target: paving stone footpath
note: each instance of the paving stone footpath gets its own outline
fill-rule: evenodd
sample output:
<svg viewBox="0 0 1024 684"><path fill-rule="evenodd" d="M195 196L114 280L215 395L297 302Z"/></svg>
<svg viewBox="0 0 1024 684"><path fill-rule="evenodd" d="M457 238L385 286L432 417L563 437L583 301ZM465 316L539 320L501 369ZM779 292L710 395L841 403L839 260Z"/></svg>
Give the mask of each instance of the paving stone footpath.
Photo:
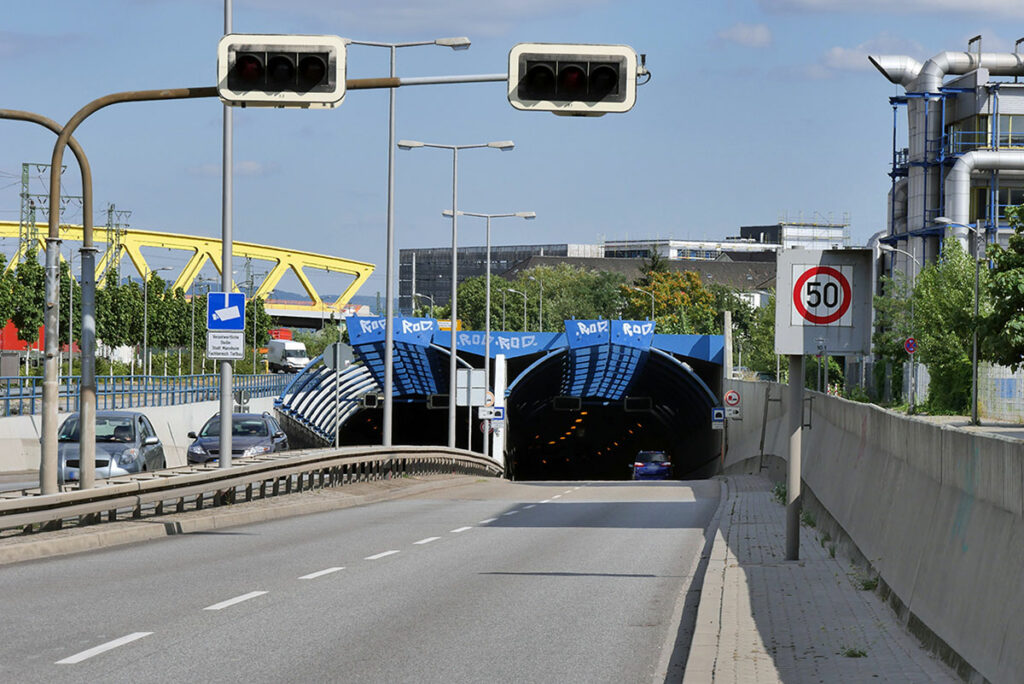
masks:
<svg viewBox="0 0 1024 684"><path fill-rule="evenodd" d="M800 561L785 561L785 508L773 497L771 481L760 475L723 476L728 492L720 509L720 523L714 540L698 608L697 622L683 681L687 684L711 682L828 682L959 682L953 670L922 648L875 592L863 588L863 581L872 579L845 559L837 556L832 542L811 526L801 524Z"/></svg>

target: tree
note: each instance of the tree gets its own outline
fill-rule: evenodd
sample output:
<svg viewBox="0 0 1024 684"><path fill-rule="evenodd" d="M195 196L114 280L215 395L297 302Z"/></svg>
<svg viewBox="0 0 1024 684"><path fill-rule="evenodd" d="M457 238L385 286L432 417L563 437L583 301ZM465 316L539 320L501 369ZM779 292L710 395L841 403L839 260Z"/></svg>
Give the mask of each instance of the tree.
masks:
<svg viewBox="0 0 1024 684"><path fill-rule="evenodd" d="M753 310L750 321L744 347L744 364L755 372L769 373L774 377L776 372L777 362L775 351L775 297L774 292L770 297L767 305Z"/></svg>
<svg viewBox="0 0 1024 684"><path fill-rule="evenodd" d="M39 337L39 329L44 325L45 295L45 268L38 262L36 249L31 249L25 256L24 260L18 265L14 273L11 298L12 308L11 318L18 330L18 338L30 345L35 343Z"/></svg>
<svg viewBox="0 0 1024 684"><path fill-rule="evenodd" d="M875 315L874 328L872 336L873 354L882 362L875 365L876 370L891 368L897 377L902 377L902 364L908 360L904 346L906 339L916 334L911 315L911 298L912 294L906 274L898 272L892 277L884 275L880 278L882 294L874 296L873 301Z"/></svg>
<svg viewBox="0 0 1024 684"><path fill-rule="evenodd" d="M969 404L971 380L971 357L973 330L973 291L975 270L973 260L965 253L958 240L948 238L943 244L941 258L936 262L925 266L918 277L912 297L915 310L915 330L917 334L919 361L927 365L930 377L928 408L934 412L964 412Z"/></svg>
<svg viewBox="0 0 1024 684"><path fill-rule="evenodd" d="M658 332L670 334L713 334L717 332L714 328L715 311L713 307L714 297L710 291L703 286L697 273L689 271L658 272L650 271L635 281L636 285L654 294L654 312ZM650 316L651 306L651 296L623 285L621 291L626 300L624 315L642 319Z"/></svg>
<svg viewBox="0 0 1024 684"><path fill-rule="evenodd" d="M1014 230L1006 248L994 244L989 247L988 254L993 263L990 288L991 313L984 317L980 335L983 341L982 350L986 358L998 364L1009 367L1015 371L1024 365L1024 208L1019 206L1007 209L1007 215Z"/></svg>

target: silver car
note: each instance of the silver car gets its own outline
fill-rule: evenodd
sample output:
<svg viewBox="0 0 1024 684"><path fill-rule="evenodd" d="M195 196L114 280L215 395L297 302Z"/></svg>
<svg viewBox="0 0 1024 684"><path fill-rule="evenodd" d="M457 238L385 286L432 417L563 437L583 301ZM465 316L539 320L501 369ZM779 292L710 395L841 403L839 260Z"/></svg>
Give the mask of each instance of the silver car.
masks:
<svg viewBox="0 0 1024 684"><path fill-rule="evenodd" d="M166 463L162 444L148 418L140 412L128 411L98 411L96 415L96 438L95 477L105 478L166 468ZM60 482L77 481L80 477L79 446L80 432L80 418L78 413L73 413L65 420L58 431L58 453L59 469L58 474Z"/></svg>

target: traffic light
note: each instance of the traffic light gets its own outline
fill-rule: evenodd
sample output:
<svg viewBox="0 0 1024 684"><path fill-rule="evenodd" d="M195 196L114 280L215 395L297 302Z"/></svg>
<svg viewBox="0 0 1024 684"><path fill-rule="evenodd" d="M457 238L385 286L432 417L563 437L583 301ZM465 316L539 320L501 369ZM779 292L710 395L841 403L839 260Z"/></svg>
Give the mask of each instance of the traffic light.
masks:
<svg viewBox="0 0 1024 684"><path fill-rule="evenodd" d="M523 110L549 111L559 115L576 116L599 116L611 112L625 112L633 107L636 97L637 75L637 55L629 46L607 45L522 43L513 47L509 55L508 98L513 107Z"/></svg>
<svg viewBox="0 0 1024 684"><path fill-rule="evenodd" d="M345 94L346 60L345 40L337 36L311 35L227 34L218 43L218 91L223 102L235 106L310 108L333 108L341 104Z"/></svg>

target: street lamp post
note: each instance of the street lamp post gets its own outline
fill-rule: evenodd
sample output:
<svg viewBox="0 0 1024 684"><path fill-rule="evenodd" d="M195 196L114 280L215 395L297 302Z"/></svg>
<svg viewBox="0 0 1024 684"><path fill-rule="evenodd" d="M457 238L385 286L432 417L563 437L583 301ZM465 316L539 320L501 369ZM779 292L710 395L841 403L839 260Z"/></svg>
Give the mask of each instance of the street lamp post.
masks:
<svg viewBox="0 0 1024 684"><path fill-rule="evenodd" d="M395 126L395 87L390 87L389 92L388 174L387 207L386 213L385 306L385 348L384 401L382 416L382 446L392 445L393 432L394 302L394 285L393 281L394 261L394 152ZM348 44L388 48L390 52L390 75L393 80L396 75L396 48L432 45L444 46L456 50L467 49L470 45L470 39L463 37L455 37L425 41L394 43L347 40Z"/></svg>
<svg viewBox="0 0 1024 684"><path fill-rule="evenodd" d="M526 332L527 303L527 297L526 293L510 288L506 291L521 295L523 298L523 305L524 309L523 318L523 332Z"/></svg>
<svg viewBox="0 0 1024 684"><path fill-rule="evenodd" d="M485 373L485 389L490 390L490 366L491 362L490 349L491 326L490 321L491 299L491 234L490 227L492 218L519 218L531 220L537 217L533 211L496 214L489 214L459 211L460 215L486 218L486 274L485 297L485 351L484 355ZM489 456L489 428L483 435L483 452L484 456ZM450 215L451 211L445 210L442 215ZM490 427L490 422L488 418L486 426Z"/></svg>
<svg viewBox="0 0 1024 684"><path fill-rule="evenodd" d="M651 315L650 320L655 321L655 297L653 292L642 289L634 286L632 289L641 293L648 295L651 299Z"/></svg>
<svg viewBox="0 0 1024 684"><path fill-rule="evenodd" d="M537 282L539 285L540 290L539 297L538 324L538 332L543 332L543 281L534 276L529 276L529 280Z"/></svg>
<svg viewBox="0 0 1024 684"><path fill-rule="evenodd" d="M144 332L143 347L143 369L147 379L150 374L150 370L148 356L148 287L151 276L156 272L170 270L174 267L166 266L153 269L146 268L143 284L144 294Z"/></svg>
<svg viewBox="0 0 1024 684"><path fill-rule="evenodd" d="M449 145L407 140L400 140L397 144L399 148L405 150L426 147L451 150L453 154L452 207L452 248L450 336L448 428L448 448L455 448L456 428L456 406L455 397L457 382L457 366L456 361L457 341L457 220L459 212L457 204L458 172L458 152L462 149L484 148L488 147L505 151L513 149L515 144L511 141L498 141L478 144L460 145Z"/></svg>
<svg viewBox="0 0 1024 684"><path fill-rule="evenodd" d="M916 352L911 352L911 367L910 390L909 413L913 414L915 412L916 400ZM884 244L879 244L879 249L884 252L893 253L901 253L908 257L920 268L922 263L910 252ZM914 321L914 305L913 294L915 278L915 269L911 268L910 288L911 292L910 325L912 336L915 332Z"/></svg>
<svg viewBox="0 0 1024 684"><path fill-rule="evenodd" d="M934 219L934 223L940 225L960 227L974 233L975 241L973 257L975 269L973 300L972 369L971 407L971 422L974 426L979 424L978 407L978 331L980 262L978 258L978 246L981 242L982 238L980 227L956 222L947 217L939 216Z"/></svg>
<svg viewBox="0 0 1024 684"><path fill-rule="evenodd" d="M419 293L414 292L413 295L414 297L423 298L428 298L430 301L430 317L433 318L434 316L434 306L435 308L434 297L431 295L426 295Z"/></svg>

